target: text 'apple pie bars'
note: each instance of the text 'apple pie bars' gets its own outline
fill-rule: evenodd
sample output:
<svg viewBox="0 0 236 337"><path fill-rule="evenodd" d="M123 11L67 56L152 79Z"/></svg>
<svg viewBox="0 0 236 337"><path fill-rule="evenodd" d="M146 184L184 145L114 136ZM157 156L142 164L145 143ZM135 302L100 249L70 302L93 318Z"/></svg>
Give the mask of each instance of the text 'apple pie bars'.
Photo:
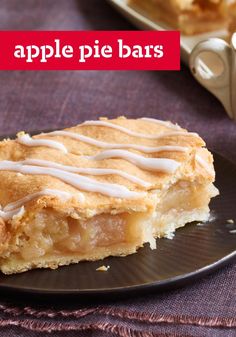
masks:
<svg viewBox="0 0 236 337"><path fill-rule="evenodd" d="M176 229L191 221L206 221L209 217L209 200L218 194L218 190L214 187L215 174L212 155L205 147L204 141L195 133L191 133L171 123L148 118L133 120L121 117L113 120L102 118L97 121L87 121L80 125L61 131L40 134L33 137L22 132L18 134L16 140L5 140L0 143L0 268L2 272L8 274L21 272L34 268L55 268L84 260L96 260L111 256L124 256L134 253L145 243L150 243L151 249L155 248L156 238L171 237Z"/></svg>
<svg viewBox="0 0 236 337"><path fill-rule="evenodd" d="M128 3L137 10L142 12L147 15L152 19L156 20L160 20L164 22L172 28L180 30L183 34L190 35L223 29L227 29L230 21L231 6L236 2L235 0L128 0Z"/></svg>

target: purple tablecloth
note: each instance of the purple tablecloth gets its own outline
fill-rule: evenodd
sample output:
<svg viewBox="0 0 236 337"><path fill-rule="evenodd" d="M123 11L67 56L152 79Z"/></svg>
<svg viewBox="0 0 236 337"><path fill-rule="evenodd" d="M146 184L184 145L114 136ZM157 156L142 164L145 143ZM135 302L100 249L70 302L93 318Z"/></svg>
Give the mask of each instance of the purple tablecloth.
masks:
<svg viewBox="0 0 236 337"><path fill-rule="evenodd" d="M12 134L20 130L30 131L43 129L60 128L78 123L83 120L106 116L110 117L125 115L130 117L147 116L171 120L193 131L197 131L206 140L209 147L236 162L236 124L229 120L219 102L195 82L187 68L183 66L181 72L98 72L90 71L84 72L68 71L46 72L0 72L0 135ZM100 303L88 305L73 303L69 306L54 307L54 305L37 307L36 300L30 307L23 301L19 304L11 295L7 300L0 299L0 336L45 336L45 331L52 331L51 335L67 337L76 336L153 336L230 337L236 335L236 265L231 265L216 273L185 288L169 292L142 297L117 301L108 304ZM134 29L131 25L116 13L104 0L2 0L0 8L0 30L39 30Z"/></svg>

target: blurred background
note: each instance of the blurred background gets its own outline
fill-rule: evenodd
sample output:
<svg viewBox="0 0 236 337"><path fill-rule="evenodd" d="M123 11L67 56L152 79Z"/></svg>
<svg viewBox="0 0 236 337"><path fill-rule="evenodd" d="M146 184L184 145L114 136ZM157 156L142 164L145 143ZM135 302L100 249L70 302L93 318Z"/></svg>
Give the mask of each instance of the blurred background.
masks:
<svg viewBox="0 0 236 337"><path fill-rule="evenodd" d="M122 115L129 117L135 117L148 116L176 122L192 131L197 131L207 142L210 148L236 161L236 152L234 148L236 141L236 124L229 119L220 103L208 92L196 82L186 67L182 64L182 70L178 72L96 71L40 71L36 72L24 71L0 71L0 135L10 135L20 130L30 131L66 127L80 122L86 119L96 119L100 116L114 117ZM136 29L123 18L104 0L2 0L0 8L0 30L129 30Z"/></svg>

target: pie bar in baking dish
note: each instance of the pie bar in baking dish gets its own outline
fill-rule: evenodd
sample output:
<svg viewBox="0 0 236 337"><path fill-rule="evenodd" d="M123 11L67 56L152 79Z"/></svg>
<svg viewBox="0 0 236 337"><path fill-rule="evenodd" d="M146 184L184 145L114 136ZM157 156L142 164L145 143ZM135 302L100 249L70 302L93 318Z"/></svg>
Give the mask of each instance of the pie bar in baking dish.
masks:
<svg viewBox="0 0 236 337"><path fill-rule="evenodd" d="M18 134L16 140L7 139L0 143L0 268L2 272L8 274L21 272L34 268L55 268L84 260L96 260L111 256L124 256L134 253L145 243L149 243L153 250L156 245L156 238L166 237L171 238L176 229L191 221L206 221L209 217L209 200L219 193L213 184L215 177L212 154L205 148L205 142L195 133L190 133L174 124L148 118L133 120L121 117L113 120L102 118L97 121L89 121L71 128L32 137L22 132Z"/></svg>
<svg viewBox="0 0 236 337"><path fill-rule="evenodd" d="M230 1L229 10L229 20L230 18L229 24L229 28L230 38L236 31L236 1L232 1L228 0Z"/></svg>
<svg viewBox="0 0 236 337"><path fill-rule="evenodd" d="M228 4L236 1L234 0L160 0L128 0L129 4L136 9L143 12L155 20L161 20L167 24L172 28L181 30L181 32L187 35L192 35L197 33L201 33L227 28L228 16Z"/></svg>

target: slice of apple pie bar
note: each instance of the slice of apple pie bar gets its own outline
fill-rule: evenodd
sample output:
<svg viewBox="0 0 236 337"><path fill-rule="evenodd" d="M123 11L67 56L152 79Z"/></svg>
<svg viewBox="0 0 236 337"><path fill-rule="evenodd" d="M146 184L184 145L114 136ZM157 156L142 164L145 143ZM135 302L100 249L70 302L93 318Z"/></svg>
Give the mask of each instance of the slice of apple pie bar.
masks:
<svg viewBox="0 0 236 337"><path fill-rule="evenodd" d="M138 248L148 242L153 250L156 245L156 238L169 237L179 228L192 221L206 221L209 217L209 200L219 193L214 186L215 174L212 155L205 147L204 141L195 133L190 133L175 124L154 119L144 118L133 120L121 117L113 120L102 118L97 121L88 121L68 129L40 134L32 137L24 132L19 133L15 140L6 139L0 143L0 270L7 274L22 272L35 268L55 268L84 260L98 260L110 256L125 256L136 252Z"/></svg>

